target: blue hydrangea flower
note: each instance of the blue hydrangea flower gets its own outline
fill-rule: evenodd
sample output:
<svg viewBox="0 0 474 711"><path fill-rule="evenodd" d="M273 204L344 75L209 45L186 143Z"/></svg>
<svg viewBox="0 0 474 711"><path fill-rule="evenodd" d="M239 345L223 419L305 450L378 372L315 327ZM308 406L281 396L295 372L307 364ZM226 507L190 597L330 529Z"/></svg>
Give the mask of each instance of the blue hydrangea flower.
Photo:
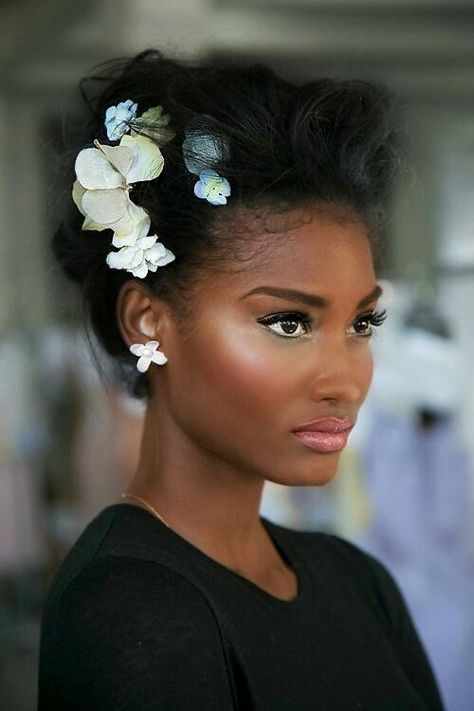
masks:
<svg viewBox="0 0 474 711"><path fill-rule="evenodd" d="M215 170L202 170L199 174L199 180L194 187L194 192L197 197L205 199L212 205L225 205L227 202L227 198L231 193L230 185L227 179L221 176Z"/></svg>
<svg viewBox="0 0 474 711"><path fill-rule="evenodd" d="M109 107L106 111L105 116L105 125L107 132L108 139L113 141L118 140L128 131L129 127L128 123L136 117L137 109L137 103L135 103L131 100L119 103L118 105Z"/></svg>

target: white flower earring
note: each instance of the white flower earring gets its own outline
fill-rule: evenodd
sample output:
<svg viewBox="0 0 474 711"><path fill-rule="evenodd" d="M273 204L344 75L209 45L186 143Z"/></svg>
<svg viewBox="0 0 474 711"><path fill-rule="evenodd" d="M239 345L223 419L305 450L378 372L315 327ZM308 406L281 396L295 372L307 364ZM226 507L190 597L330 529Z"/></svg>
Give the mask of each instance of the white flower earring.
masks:
<svg viewBox="0 0 474 711"><path fill-rule="evenodd" d="M152 340L144 344L136 343L131 345L129 350L133 355L140 357L136 365L137 369L141 374L147 371L151 362L161 365L165 364L168 360L164 353L158 351L159 341Z"/></svg>

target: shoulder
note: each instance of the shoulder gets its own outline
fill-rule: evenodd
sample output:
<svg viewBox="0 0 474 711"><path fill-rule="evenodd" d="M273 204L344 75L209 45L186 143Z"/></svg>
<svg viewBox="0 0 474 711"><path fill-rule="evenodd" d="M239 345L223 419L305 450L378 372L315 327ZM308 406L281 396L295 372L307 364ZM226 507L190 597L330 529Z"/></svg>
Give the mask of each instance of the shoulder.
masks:
<svg viewBox="0 0 474 711"><path fill-rule="evenodd" d="M177 551L165 528L144 510L134 505L111 505L98 514L84 529L55 572L49 589L46 603L48 607L57 605L60 600L63 607L67 599L79 596L88 589L95 589L94 601L97 605L102 600L108 598L112 601L126 595L138 592L143 588L154 591L159 588L164 601L169 590L179 588L182 595L187 593L199 597L199 589L190 582L186 573L189 567L187 558L183 551Z"/></svg>
<svg viewBox="0 0 474 711"><path fill-rule="evenodd" d="M317 544L320 548L325 550L327 556L331 558L335 564L342 566L348 566L373 585L381 585L396 586L395 580L384 564L377 558L368 552L364 550L355 543L341 536L334 533L323 533L317 532Z"/></svg>
<svg viewBox="0 0 474 711"><path fill-rule="evenodd" d="M376 577L393 579L389 572L379 560L361 548L356 544L343 537L333 533L318 531L298 530L287 528L279 524L269 522L271 529L277 533L279 538L284 538L285 542L306 558L318 563L325 563L333 567L337 571L349 567L366 579Z"/></svg>
<svg viewBox="0 0 474 711"><path fill-rule="evenodd" d="M89 620L97 620L98 616L112 624L127 624L126 620L133 621L135 625L158 625L155 630L160 631L160 622L163 623L163 635L176 620L181 624L191 623L195 626L200 623L215 625L214 615L206 599L199 589L177 570L161 562L117 555L101 555L89 561L61 592L58 609L62 618L81 619L81 626Z"/></svg>
<svg viewBox="0 0 474 711"><path fill-rule="evenodd" d="M382 562L350 541L333 534L324 534L325 544L345 567L347 579L348 573L354 588L376 616L392 642L400 663L414 687L432 709L444 709L438 686L426 649L415 624L408 604L395 578Z"/></svg>
<svg viewBox="0 0 474 711"><path fill-rule="evenodd" d="M371 595L382 608L389 623L395 628L400 621L399 616L401 610L405 612L406 605L399 587L393 575L381 561L354 543L336 534L323 534L327 547L343 567L349 568L360 586Z"/></svg>
<svg viewBox="0 0 474 711"><path fill-rule="evenodd" d="M316 559L332 567L335 572L343 571L346 578L348 568L356 575L359 581L364 581L372 586L383 587L391 590L397 585L392 575L381 561L349 540L337 534L318 531L291 531L287 530L290 535L292 544Z"/></svg>
<svg viewBox="0 0 474 711"><path fill-rule="evenodd" d="M56 708L91 708L112 709L131 708L133 703L151 704L161 699L163 709L190 708L192 698L195 709L231 708L227 665L220 629L212 610L202 593L180 573L159 562L104 554L92 559L58 593L53 604L47 605L42 618L39 675L40 708L51 708L51 698L61 698L62 705ZM211 680L209 669L214 669Z"/></svg>
<svg viewBox="0 0 474 711"><path fill-rule="evenodd" d="M375 557L347 539L334 533L315 531L296 531L279 527L289 544L300 553L318 579L324 578L326 587L332 585L339 591L345 590L358 598L365 606L369 606L387 631L392 632L399 629L404 617L408 614L407 606L396 580L384 564Z"/></svg>

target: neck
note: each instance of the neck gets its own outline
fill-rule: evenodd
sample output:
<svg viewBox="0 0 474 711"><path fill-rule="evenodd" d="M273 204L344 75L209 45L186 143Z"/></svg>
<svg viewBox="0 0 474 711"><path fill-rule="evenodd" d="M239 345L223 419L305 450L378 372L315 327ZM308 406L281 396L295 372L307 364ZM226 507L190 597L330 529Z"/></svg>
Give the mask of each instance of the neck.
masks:
<svg viewBox="0 0 474 711"><path fill-rule="evenodd" d="M261 477L245 472L201 447L190 439L175 425L170 416L151 399L146 412L139 462L135 475L126 490L145 499L164 519L175 532L223 564L236 570L258 570L268 560L269 538L259 518L259 512L264 481Z"/></svg>

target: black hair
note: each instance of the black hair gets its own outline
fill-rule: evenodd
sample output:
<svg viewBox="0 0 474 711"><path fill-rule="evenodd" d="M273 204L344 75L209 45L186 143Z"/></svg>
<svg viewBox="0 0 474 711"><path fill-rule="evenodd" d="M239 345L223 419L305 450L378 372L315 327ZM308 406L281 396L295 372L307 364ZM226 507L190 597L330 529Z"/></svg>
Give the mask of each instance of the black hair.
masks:
<svg viewBox="0 0 474 711"><path fill-rule="evenodd" d="M311 205L341 210L364 223L370 236L376 236L382 222L387 196L400 159L393 122L390 96L384 88L364 81L321 79L301 85L291 84L260 63L245 67L190 63L168 59L156 50L147 50L130 59L107 62L96 74L81 81L81 89L92 116L75 151L93 144L94 139L108 143L104 125L105 109L128 99L138 103L138 116L152 106L161 105L170 116L175 138L161 148L166 165L157 179L134 184L132 199L150 214L153 233L157 232L163 244L176 255L176 260L146 277L144 282L175 309L178 315L186 318L192 284L214 266L225 263L226 258L240 258L243 237L230 229L240 214L286 213L300 206ZM54 237L53 249L67 276L81 285L88 319L99 342L123 369L135 395L146 395L146 378L136 375L135 363L120 335L115 315L117 296L122 284L132 276L128 271L108 268L105 259L111 248L111 231L81 231L83 217L72 203ZM229 180L232 191L226 207L217 207L195 196L193 188L197 178L186 169L181 148L188 129L203 130L227 147L215 169ZM66 177L71 186L74 179L72 160Z"/></svg>

